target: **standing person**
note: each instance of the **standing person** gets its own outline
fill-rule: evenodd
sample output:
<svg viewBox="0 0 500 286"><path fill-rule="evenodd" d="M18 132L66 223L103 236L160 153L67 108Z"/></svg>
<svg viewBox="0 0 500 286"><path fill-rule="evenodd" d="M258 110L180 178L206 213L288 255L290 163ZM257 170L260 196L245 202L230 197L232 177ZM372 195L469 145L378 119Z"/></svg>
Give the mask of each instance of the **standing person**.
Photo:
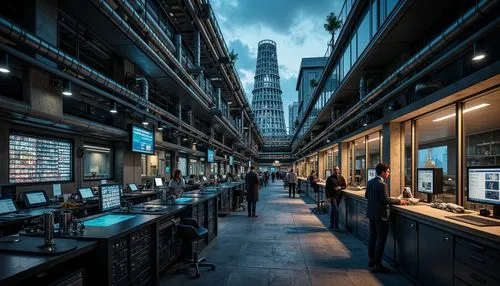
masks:
<svg viewBox="0 0 500 286"><path fill-rule="evenodd" d="M376 167L377 176L368 182L365 198L368 200L367 211L366 215L370 221L370 228L368 248L369 256L369 266L373 272L389 272L390 270L382 265L382 258L390 224L388 223L390 211L389 205L406 205L408 201L396 199L389 197L387 193L388 189L387 185L384 181L390 176L390 169L388 165L381 163L379 163Z"/></svg>
<svg viewBox="0 0 500 286"><path fill-rule="evenodd" d="M274 183L276 175L276 173L274 172L271 173L272 182Z"/></svg>
<svg viewBox="0 0 500 286"><path fill-rule="evenodd" d="M326 196L330 201L331 205L330 228L337 232L340 231L339 226L339 205L342 198L342 194L341 190L346 188L346 183L344 177L340 174L340 170L339 166L335 166L333 174L327 178L326 185L325 190L326 188Z"/></svg>
<svg viewBox="0 0 500 286"><path fill-rule="evenodd" d="M168 187L173 194L178 198L182 197L184 191L185 183L184 179L182 177L181 171L178 169L174 171L174 175L172 180L169 182L169 186Z"/></svg>
<svg viewBox="0 0 500 286"><path fill-rule="evenodd" d="M259 179L258 175L254 172L254 166L250 166L250 170L247 174L245 179L246 181L247 192L248 212L248 217L257 217L256 212L256 203L258 202L259 196L258 192L259 188Z"/></svg>
<svg viewBox="0 0 500 286"><path fill-rule="evenodd" d="M295 193L296 185L298 181L297 175L294 172L292 168L291 171L287 174L286 179L287 183L288 181L289 191L289 197L291 197L292 195L292 189L293 191L293 197L295 198Z"/></svg>

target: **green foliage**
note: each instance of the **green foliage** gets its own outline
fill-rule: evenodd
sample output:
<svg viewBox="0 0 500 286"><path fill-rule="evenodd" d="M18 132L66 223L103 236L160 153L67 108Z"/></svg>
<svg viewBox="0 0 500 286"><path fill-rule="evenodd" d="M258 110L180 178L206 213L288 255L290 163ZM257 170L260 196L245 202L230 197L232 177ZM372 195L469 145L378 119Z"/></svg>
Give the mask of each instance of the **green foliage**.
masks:
<svg viewBox="0 0 500 286"><path fill-rule="evenodd" d="M332 35L332 39L338 29L340 29L342 25L342 21L332 12L327 16L326 21L326 22L324 25L325 30Z"/></svg>

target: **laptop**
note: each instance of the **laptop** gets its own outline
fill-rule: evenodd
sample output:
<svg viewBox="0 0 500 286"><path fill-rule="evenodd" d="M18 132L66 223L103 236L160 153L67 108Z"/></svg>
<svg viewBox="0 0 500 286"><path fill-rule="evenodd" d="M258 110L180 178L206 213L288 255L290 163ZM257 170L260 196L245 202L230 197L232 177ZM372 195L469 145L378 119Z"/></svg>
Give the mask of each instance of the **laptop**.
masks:
<svg viewBox="0 0 500 286"><path fill-rule="evenodd" d="M83 202L95 202L99 199L95 197L91 188L81 188L79 189L78 190L79 194Z"/></svg>
<svg viewBox="0 0 500 286"><path fill-rule="evenodd" d="M50 206L50 202L48 197L45 191L43 190L39 190L35 191L31 191L23 192L22 195L22 199L26 207L26 208L30 208L43 207Z"/></svg>
<svg viewBox="0 0 500 286"><path fill-rule="evenodd" d="M12 199L8 198L9 199L1 199L0 202L0 220L4 219L8 219L17 218L27 217L29 215L18 213L17 207Z"/></svg>

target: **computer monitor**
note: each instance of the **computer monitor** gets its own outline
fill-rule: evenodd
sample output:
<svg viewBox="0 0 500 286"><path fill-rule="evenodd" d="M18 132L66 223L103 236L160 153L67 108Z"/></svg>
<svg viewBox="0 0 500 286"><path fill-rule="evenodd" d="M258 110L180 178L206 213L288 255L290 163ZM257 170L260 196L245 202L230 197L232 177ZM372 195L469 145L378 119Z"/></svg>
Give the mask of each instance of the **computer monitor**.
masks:
<svg viewBox="0 0 500 286"><path fill-rule="evenodd" d="M53 192L53 196L56 197L58 197L62 195L61 184L53 184L52 188Z"/></svg>
<svg viewBox="0 0 500 286"><path fill-rule="evenodd" d="M435 194L439 194L443 192L443 168L417 168L417 191L423 193L430 195Z"/></svg>
<svg viewBox="0 0 500 286"><path fill-rule="evenodd" d="M467 168L468 171L467 200L473 202L489 204L496 205L500 205L500 166L489 166L479 167L476 166L472 167Z"/></svg>
<svg viewBox="0 0 500 286"><path fill-rule="evenodd" d="M369 181L377 176L376 171L376 169L374 168L369 168L367 171L367 181Z"/></svg>
<svg viewBox="0 0 500 286"><path fill-rule="evenodd" d="M12 213L17 212L17 208L12 199L8 198L10 199L1 199L0 202L0 215Z"/></svg>
<svg viewBox="0 0 500 286"><path fill-rule="evenodd" d="M121 189L119 184L107 184L105 185L99 185L99 197L100 201L99 205L102 212L111 210L116 209L121 207Z"/></svg>
<svg viewBox="0 0 500 286"><path fill-rule="evenodd" d="M162 178L157 177L156 179L155 177L155 183L156 187L160 187L164 185L163 184Z"/></svg>
<svg viewBox="0 0 500 286"><path fill-rule="evenodd" d="M29 208L44 206L48 206L50 203L47 195L45 191L41 190L37 190L39 191L30 191L24 192L22 193L22 197L26 207Z"/></svg>
<svg viewBox="0 0 500 286"><path fill-rule="evenodd" d="M78 191L82 199L89 199L94 198L94 195L91 188L79 188Z"/></svg>
<svg viewBox="0 0 500 286"><path fill-rule="evenodd" d="M128 185L128 186L131 192L136 192L138 191L138 187L135 185L137 184L131 183L129 184Z"/></svg>
<svg viewBox="0 0 500 286"><path fill-rule="evenodd" d="M9 198L13 200L14 201L16 201L16 186L13 184L3 184L5 185L0 185L0 199L5 199Z"/></svg>

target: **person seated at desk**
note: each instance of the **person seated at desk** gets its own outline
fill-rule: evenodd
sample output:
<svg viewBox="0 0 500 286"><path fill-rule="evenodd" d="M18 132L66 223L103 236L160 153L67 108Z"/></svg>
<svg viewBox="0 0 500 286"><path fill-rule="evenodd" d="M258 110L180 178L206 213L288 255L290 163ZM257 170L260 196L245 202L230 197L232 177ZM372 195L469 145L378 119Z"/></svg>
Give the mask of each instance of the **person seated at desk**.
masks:
<svg viewBox="0 0 500 286"><path fill-rule="evenodd" d="M190 175L189 179L188 180L187 184L194 185L198 184L199 182L196 180L195 175Z"/></svg>
<svg viewBox="0 0 500 286"><path fill-rule="evenodd" d="M184 178L183 180L181 172L179 169L175 170L173 179L169 182L169 186L168 187L171 192L178 198L182 197L184 191L185 183Z"/></svg>

